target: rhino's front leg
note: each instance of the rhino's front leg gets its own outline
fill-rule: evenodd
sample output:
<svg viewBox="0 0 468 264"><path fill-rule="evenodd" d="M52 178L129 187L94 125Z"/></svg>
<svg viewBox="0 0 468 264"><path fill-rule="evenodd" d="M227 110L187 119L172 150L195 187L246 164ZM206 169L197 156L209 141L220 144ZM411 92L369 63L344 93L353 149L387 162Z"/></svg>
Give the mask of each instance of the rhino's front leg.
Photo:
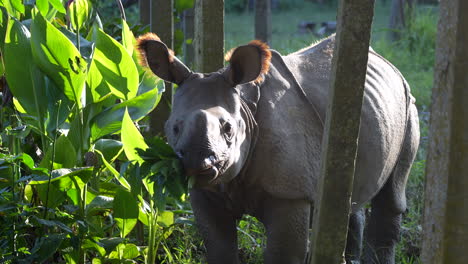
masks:
<svg viewBox="0 0 468 264"><path fill-rule="evenodd" d="M310 203L305 200L290 200L271 198L265 202L262 216L260 217L266 228L267 234L267 246L264 257L264 264L304 264L307 250L308 233L310 209Z"/></svg>
<svg viewBox="0 0 468 264"><path fill-rule="evenodd" d="M196 189L192 189L190 192L192 208L194 212L198 228L203 238L207 251L207 260L208 264L235 264L239 263L238 254L237 237L236 222L234 217L226 208L224 198L221 194L213 192Z"/></svg>

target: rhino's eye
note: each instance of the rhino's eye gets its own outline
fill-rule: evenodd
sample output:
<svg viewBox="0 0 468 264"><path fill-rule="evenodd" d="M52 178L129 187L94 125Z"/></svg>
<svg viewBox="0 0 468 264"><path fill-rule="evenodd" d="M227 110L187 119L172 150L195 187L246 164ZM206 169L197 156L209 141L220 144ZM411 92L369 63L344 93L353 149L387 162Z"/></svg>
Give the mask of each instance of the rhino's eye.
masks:
<svg viewBox="0 0 468 264"><path fill-rule="evenodd" d="M177 135L179 132L179 126L178 125L174 125L173 127L173 131L174 135Z"/></svg>
<svg viewBox="0 0 468 264"><path fill-rule="evenodd" d="M231 123L227 122L226 121L223 125L222 129L224 133L227 137L229 140L232 136L233 130Z"/></svg>

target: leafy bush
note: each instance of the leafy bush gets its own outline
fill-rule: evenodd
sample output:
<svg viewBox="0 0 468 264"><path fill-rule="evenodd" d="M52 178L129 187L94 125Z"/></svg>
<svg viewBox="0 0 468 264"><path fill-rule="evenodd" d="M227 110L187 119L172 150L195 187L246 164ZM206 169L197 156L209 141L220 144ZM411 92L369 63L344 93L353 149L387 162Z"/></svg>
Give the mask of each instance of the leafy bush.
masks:
<svg viewBox="0 0 468 264"><path fill-rule="evenodd" d="M56 0L29 2L1 0L0 5L1 68L6 80L1 95L10 90L15 99L1 108L0 191L0 241L0 261L8 263L26 262L113 263L141 261L154 264L160 247L170 252L161 241L170 236L177 223L172 208L184 209L186 183L182 180L180 165L171 148L160 138L144 138L135 124L155 108L164 89L163 82L138 65L133 34L125 20L120 20L119 42L103 31L99 16L88 0L75 0L64 6L64 1Z"/></svg>

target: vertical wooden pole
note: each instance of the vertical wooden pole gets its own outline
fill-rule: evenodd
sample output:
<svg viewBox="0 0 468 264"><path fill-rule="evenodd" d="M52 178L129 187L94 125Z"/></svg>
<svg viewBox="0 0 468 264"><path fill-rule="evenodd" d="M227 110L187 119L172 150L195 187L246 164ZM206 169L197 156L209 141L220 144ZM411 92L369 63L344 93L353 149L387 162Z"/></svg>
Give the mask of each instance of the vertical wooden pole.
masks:
<svg viewBox="0 0 468 264"><path fill-rule="evenodd" d="M189 44L185 41L184 44L184 58L185 64L190 68L194 67L193 66L194 58L194 45L193 41L194 35L194 10L195 9L191 8L185 11L184 10L184 15L183 28L185 40L186 40L191 39L192 43Z"/></svg>
<svg viewBox="0 0 468 264"><path fill-rule="evenodd" d="M150 30L158 35L163 42L171 49L173 49L174 30L173 7L174 7L173 0L152 0L150 8L151 12L150 21ZM165 90L159 103L155 110L150 115L150 131L152 135L164 135L164 125L170 114L171 106L172 102L173 88L171 83L165 83Z"/></svg>
<svg viewBox="0 0 468 264"><path fill-rule="evenodd" d="M429 264L459 264L466 263L468 259L468 107L468 73L468 17L465 12L468 8L468 2L464 0L441 0L440 5L440 14L436 54L434 86L432 94L432 100L428 154L426 172L425 210L424 211L422 263Z"/></svg>
<svg viewBox="0 0 468 264"><path fill-rule="evenodd" d="M373 16L374 0L341 0L338 11L336 41L332 63L332 71L330 95L330 101L328 105L323 142L321 173L319 181L317 200L313 219L311 251L309 262L314 264L333 263L344 263L344 252L346 244L356 157L364 86L366 75L371 25Z"/></svg>
<svg viewBox="0 0 468 264"><path fill-rule="evenodd" d="M271 0L256 0L255 13L255 39L262 40L262 41L270 44L271 42Z"/></svg>
<svg viewBox="0 0 468 264"><path fill-rule="evenodd" d="M224 0L196 0L195 7L195 53L194 62L195 70L202 72L213 72L218 70L224 66Z"/></svg>
<svg viewBox="0 0 468 264"><path fill-rule="evenodd" d="M150 23L150 1L152 0L139 0L139 5L140 19L140 23L143 25L149 25Z"/></svg>

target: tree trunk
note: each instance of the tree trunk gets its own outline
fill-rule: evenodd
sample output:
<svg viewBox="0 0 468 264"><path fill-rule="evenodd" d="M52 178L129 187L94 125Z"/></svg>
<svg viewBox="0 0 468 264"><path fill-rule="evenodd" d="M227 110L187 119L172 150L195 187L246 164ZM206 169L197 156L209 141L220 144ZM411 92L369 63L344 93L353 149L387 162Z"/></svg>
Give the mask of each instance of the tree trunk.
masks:
<svg viewBox="0 0 468 264"><path fill-rule="evenodd" d="M173 48L174 23L173 20L173 0L152 0L150 8L151 12L150 17L150 30L158 35L163 42L171 49ZM150 114L150 133L153 135L164 135L164 125L169 116L171 108L173 91L171 83L165 83L165 90L162 95L162 97L158 105Z"/></svg>
<svg viewBox="0 0 468 264"><path fill-rule="evenodd" d="M224 66L224 0L197 0L195 4L195 54L194 61L195 69L198 71L207 73L216 71Z"/></svg>
<svg viewBox="0 0 468 264"><path fill-rule="evenodd" d="M400 39L401 31L402 30L403 30L405 26L404 3L402 2L406 0L392 0L391 7L390 19L389 24L389 31L390 29L388 36L391 41L395 41Z"/></svg>
<svg viewBox="0 0 468 264"><path fill-rule="evenodd" d="M271 4L270 0L256 0L255 13L255 38L262 41L267 43L271 43Z"/></svg>
<svg viewBox="0 0 468 264"><path fill-rule="evenodd" d="M341 0L338 11L336 41L332 64L330 100L327 111L322 153L321 176L319 180L317 198L313 219L311 251L312 253L310 259L313 264L334 263L345 263L343 257L346 244L356 157L362 104L367 65L371 26L373 15L374 0Z"/></svg>
<svg viewBox="0 0 468 264"><path fill-rule="evenodd" d="M468 76L466 71L468 67L468 16L464 13L468 8L468 2L464 0L442 0L440 6L440 16L438 28L434 85L433 89L428 152L426 174L425 208L424 213L422 263L429 264L459 264L466 263L468 259L468 139L468 84Z"/></svg>

